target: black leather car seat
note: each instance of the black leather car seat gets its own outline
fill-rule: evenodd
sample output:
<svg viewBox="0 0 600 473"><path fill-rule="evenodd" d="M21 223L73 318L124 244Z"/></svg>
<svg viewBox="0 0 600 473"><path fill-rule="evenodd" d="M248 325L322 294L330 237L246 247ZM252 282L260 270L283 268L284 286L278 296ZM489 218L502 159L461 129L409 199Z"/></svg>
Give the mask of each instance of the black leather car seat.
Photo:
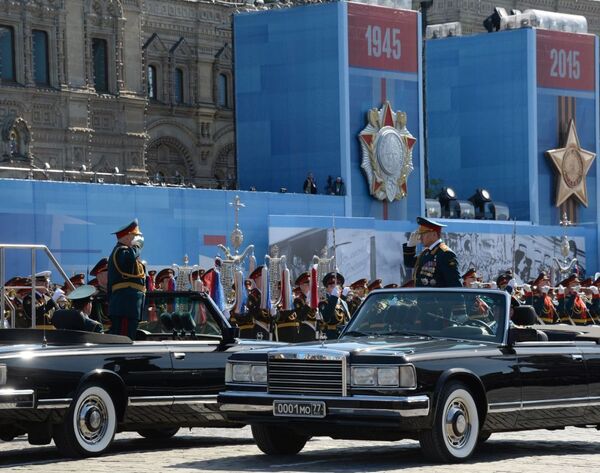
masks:
<svg viewBox="0 0 600 473"><path fill-rule="evenodd" d="M535 325L539 323L538 317L533 306L529 305L521 305L513 308L513 312L511 320L516 325L525 327ZM548 337L546 333L540 330L536 330L537 334L537 341L548 341Z"/></svg>

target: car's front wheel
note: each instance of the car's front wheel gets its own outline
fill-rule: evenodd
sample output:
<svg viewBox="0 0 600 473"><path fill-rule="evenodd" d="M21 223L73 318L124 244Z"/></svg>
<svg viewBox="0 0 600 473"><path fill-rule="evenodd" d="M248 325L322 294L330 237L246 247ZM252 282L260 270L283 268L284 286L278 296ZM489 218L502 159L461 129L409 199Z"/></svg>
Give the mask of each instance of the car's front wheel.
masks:
<svg viewBox="0 0 600 473"><path fill-rule="evenodd" d="M432 429L421 432L419 439L422 449L427 457L435 461L448 462L460 462L469 458L473 453L479 437L479 418L476 403L468 387L459 382L450 382L444 387L436 407Z"/></svg>
<svg viewBox="0 0 600 473"><path fill-rule="evenodd" d="M273 425L252 425L251 428L254 439L260 450L266 454L271 455L290 455L299 453L303 448L310 437L300 435L289 429L284 427Z"/></svg>
<svg viewBox="0 0 600 473"><path fill-rule="evenodd" d="M168 439L176 435L179 430L179 427L171 427L173 428L143 429L138 431L138 434L145 438L150 439Z"/></svg>
<svg viewBox="0 0 600 473"><path fill-rule="evenodd" d="M53 436L56 446L63 455L70 457L88 457L101 455L111 444L117 428L117 420L115 406L110 394L101 386L93 384L88 384L81 388L68 410L63 422L54 427Z"/></svg>

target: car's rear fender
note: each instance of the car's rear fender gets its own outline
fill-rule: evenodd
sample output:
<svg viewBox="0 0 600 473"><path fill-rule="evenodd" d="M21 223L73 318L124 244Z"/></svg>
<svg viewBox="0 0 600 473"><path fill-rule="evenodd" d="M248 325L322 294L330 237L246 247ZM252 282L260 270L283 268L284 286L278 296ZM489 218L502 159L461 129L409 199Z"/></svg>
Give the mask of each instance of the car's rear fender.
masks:
<svg viewBox="0 0 600 473"><path fill-rule="evenodd" d="M444 371L438 379L433 393L432 408L431 412L435 413L440 393L442 392L443 386L452 381L460 381L469 387L475 399L477 406L480 426L484 425L488 405L486 391L480 378L471 371L463 368L453 368Z"/></svg>

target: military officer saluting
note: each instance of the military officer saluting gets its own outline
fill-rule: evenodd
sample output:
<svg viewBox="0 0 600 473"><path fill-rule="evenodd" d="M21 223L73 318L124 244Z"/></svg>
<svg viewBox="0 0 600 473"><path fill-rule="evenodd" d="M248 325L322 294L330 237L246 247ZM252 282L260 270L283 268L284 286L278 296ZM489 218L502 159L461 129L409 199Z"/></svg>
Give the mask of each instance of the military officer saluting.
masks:
<svg viewBox="0 0 600 473"><path fill-rule="evenodd" d="M350 319L350 315L347 304L341 297L340 286L344 285L344 278L339 272L330 272L324 276L322 282L326 292L325 297L319 304L319 309L323 318L324 326L323 332L325 332L328 339L334 339L338 337L340 332L341 326L347 323Z"/></svg>
<svg viewBox="0 0 600 473"><path fill-rule="evenodd" d="M405 268L413 268L413 277L416 287L462 287L458 270L458 265L455 253L442 241L441 236L443 225L423 217L417 217L419 228L411 234L408 243L403 244L404 260ZM417 257L416 246L419 241L425 247Z"/></svg>
<svg viewBox="0 0 600 473"><path fill-rule="evenodd" d="M144 240L136 218L131 223L114 233L118 241L108 260L108 286L109 310L111 321L110 333L128 336L132 339L136 338L137 327L142 314L145 293L146 289L145 282L146 277L145 268L141 261L140 256Z"/></svg>

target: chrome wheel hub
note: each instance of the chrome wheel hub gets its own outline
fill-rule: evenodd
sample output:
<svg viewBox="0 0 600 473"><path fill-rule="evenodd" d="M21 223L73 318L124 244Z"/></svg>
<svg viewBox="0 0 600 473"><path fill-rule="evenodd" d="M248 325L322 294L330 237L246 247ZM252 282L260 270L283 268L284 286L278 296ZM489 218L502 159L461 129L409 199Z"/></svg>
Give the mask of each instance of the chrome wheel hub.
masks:
<svg viewBox="0 0 600 473"><path fill-rule="evenodd" d="M102 439L107 431L108 423L108 414L107 409L102 399L96 396L90 396L83 401L77 413L77 424L80 437L87 443L92 444L96 443Z"/></svg>
<svg viewBox="0 0 600 473"><path fill-rule="evenodd" d="M468 441L470 437L471 428L468 410L462 399L454 399L449 405L446 411L444 425L447 442L453 447L459 449L463 447Z"/></svg>

